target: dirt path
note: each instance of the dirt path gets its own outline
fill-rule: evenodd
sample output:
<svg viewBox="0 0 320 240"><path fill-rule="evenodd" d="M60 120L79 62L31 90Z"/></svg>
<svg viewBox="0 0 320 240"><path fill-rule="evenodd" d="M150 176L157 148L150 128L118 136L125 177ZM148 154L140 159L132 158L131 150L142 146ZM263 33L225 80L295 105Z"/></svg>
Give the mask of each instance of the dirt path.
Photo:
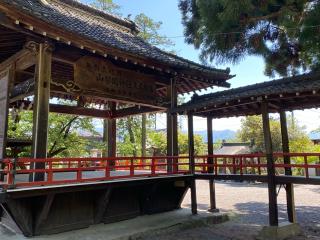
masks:
<svg viewBox="0 0 320 240"><path fill-rule="evenodd" d="M150 240L189 240L193 239L214 240L228 240L232 239L243 240L247 240L254 239L261 227L268 224L268 201L267 188L265 184L232 183L224 182L220 182L216 184L217 200L217 205L220 210L228 212L231 211L237 213L237 217L229 222L208 228L199 228L173 233L169 235L150 238ZM301 225L305 233L304 235L289 240L320 239L320 186L295 186L296 209L298 221ZM198 181L197 186L198 208L202 210L208 209L209 198L208 197L208 181ZM282 187L278 196L279 210L279 217L280 221L286 221L286 208L285 191ZM188 193L182 206L190 207L190 197Z"/></svg>

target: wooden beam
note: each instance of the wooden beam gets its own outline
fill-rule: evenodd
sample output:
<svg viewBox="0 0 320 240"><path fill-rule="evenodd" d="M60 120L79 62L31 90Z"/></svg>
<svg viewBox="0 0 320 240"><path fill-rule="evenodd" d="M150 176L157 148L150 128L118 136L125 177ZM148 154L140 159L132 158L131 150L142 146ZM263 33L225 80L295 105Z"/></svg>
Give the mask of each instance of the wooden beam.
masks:
<svg viewBox="0 0 320 240"><path fill-rule="evenodd" d="M197 76L198 78L199 79L194 79L186 78L194 81L201 82L203 83L204 81L200 79L203 78L209 80L209 84L213 86L219 86L229 88L231 84L225 81L227 80L233 77L234 76L231 76L227 75L227 72L215 73L216 76L212 76L210 73L199 70L188 69L186 70L182 70L181 69L180 74L186 76L192 75L190 76Z"/></svg>
<svg viewBox="0 0 320 240"><path fill-rule="evenodd" d="M138 115L144 113L151 113L162 112L165 110L162 108L156 108L140 106L141 107L132 107L115 110L115 111L112 116L114 118L122 118L130 116Z"/></svg>
<svg viewBox="0 0 320 240"><path fill-rule="evenodd" d="M159 112L164 111L155 108L143 107L137 108L139 107L133 107L116 110L113 112L110 110L103 110L91 108L87 108L80 106L73 106L57 104L50 104L49 106L50 112L55 113L67 114L72 115L77 115L81 116L97 118L106 119L116 119L136 115L143 113L148 113ZM29 105L32 103L29 101L19 101L19 103L24 103L24 109L27 110Z"/></svg>
<svg viewBox="0 0 320 240"><path fill-rule="evenodd" d="M48 128L49 107L50 91L51 72L52 54L52 46L46 43L41 43L36 46L37 50L37 60L35 76L36 76L35 90L35 94L33 114L33 139L32 154L34 158L47 158L47 150ZM30 180L35 181L43 181L45 177L45 173L37 173L32 175L31 173ZM30 168L45 169L45 163L37 163Z"/></svg>
<svg viewBox="0 0 320 240"><path fill-rule="evenodd" d="M32 78L16 85L12 88L10 96L10 103L17 102L15 101L22 100L27 97L33 95L34 91L35 83L34 79Z"/></svg>
<svg viewBox="0 0 320 240"><path fill-rule="evenodd" d="M50 104L50 112L65 114L76 115L90 117L106 119L107 118L111 118L112 114L110 110L105 110L91 109L82 107L74 106L70 106L54 104Z"/></svg>
<svg viewBox="0 0 320 240"><path fill-rule="evenodd" d="M149 113L162 112L166 110L166 107L152 106L138 106L116 110L112 115L113 118L123 118L129 116L138 115L144 113ZM34 88L34 79L30 79L26 81L16 85L11 92L11 97L10 102L12 103L25 98L33 94ZM78 111L80 112L79 116L80 115L92 117L103 118L110 118L111 116L105 112L100 110L96 110L96 113L93 113L93 110L86 109L82 109L70 108L70 114L74 114ZM62 105L54 106L56 105L50 105L53 109L49 111L55 112L64 111L60 113L68 114L67 110L67 106L60 110L58 106ZM51 93L57 92L55 90L56 86L51 84Z"/></svg>
<svg viewBox="0 0 320 240"><path fill-rule="evenodd" d="M264 102L261 102L261 107L263 126L264 139L266 155L267 159L268 181L269 206L269 222L270 226L278 226L278 218L277 195L276 185L275 172L275 168L273 156L272 141L270 127L270 123L268 109L268 104L266 101L262 101Z"/></svg>
<svg viewBox="0 0 320 240"><path fill-rule="evenodd" d="M15 54L4 61L0 63L0 71L2 71L11 66L11 65L15 66L15 68L17 71L24 70L36 64L36 56L30 51L30 47L32 47L32 43L28 43L23 50L20 51Z"/></svg>
<svg viewBox="0 0 320 240"><path fill-rule="evenodd" d="M19 25L14 24L14 20L13 22L12 19L8 18L9 17L5 14L1 12L0 13L0 25L11 30L21 33L27 36L28 37L39 40L40 42L41 38L40 39L39 35L38 35L33 32L30 31L24 28Z"/></svg>
<svg viewBox="0 0 320 240"><path fill-rule="evenodd" d="M294 187L292 183L288 183L290 184L286 184L286 190L287 208L288 218L289 222L295 223L296 221L295 203L294 196ZM289 143L289 138L288 134L287 123L286 112L284 111L280 111L280 123L281 127L282 145L283 153L288 153L290 152ZM290 157L291 156L284 156L284 164L291 164ZM292 176L292 173L291 168L285 168L285 175Z"/></svg>
<svg viewBox="0 0 320 240"><path fill-rule="evenodd" d="M95 224L101 223L103 219L105 213L109 204L111 195L113 188L110 186L105 190L97 200L95 205L95 209L94 220Z"/></svg>
<svg viewBox="0 0 320 240"><path fill-rule="evenodd" d="M39 229L43 223L47 218L51 208L53 201L55 197L55 194L53 193L51 193L45 196L45 200L42 206L42 208L35 220L35 225L34 230L36 234L39 234L38 229L39 231Z"/></svg>
<svg viewBox="0 0 320 240"><path fill-rule="evenodd" d="M59 62L74 66L75 64L75 62L56 56L53 56L53 60Z"/></svg>

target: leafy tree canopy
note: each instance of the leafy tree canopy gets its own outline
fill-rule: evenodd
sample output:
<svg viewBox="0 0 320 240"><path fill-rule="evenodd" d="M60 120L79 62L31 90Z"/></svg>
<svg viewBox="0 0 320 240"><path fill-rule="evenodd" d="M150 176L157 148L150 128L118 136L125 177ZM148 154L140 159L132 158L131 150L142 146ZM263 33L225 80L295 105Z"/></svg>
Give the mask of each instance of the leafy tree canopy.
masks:
<svg viewBox="0 0 320 240"><path fill-rule="evenodd" d="M148 142L148 143L152 148L156 149L157 154L160 155L166 155L167 148L166 150L167 143L166 134L166 133L161 131L159 132L151 131L149 135ZM189 151L188 140L188 134L180 132L178 134L178 141L179 155L188 155ZM197 155L202 155L206 153L206 151L207 145L205 144L203 139L201 135L194 135L195 153Z"/></svg>
<svg viewBox="0 0 320 240"><path fill-rule="evenodd" d="M197 48L201 48L201 59L204 61L208 60L212 61L214 60L218 63L237 63L245 57L249 55L262 56L265 60L266 66L265 73L271 77L276 73L284 76L298 73L299 71L319 68L320 62L320 1L316 0L270 0L266 1L252 0L180 0L179 6L182 12L185 31L186 42L193 45Z"/></svg>
<svg viewBox="0 0 320 240"><path fill-rule="evenodd" d="M100 143L92 141L81 136L81 132L85 132L89 135L94 136L98 134L91 119L83 117L50 113L49 116L48 145L48 157L78 157L89 156L90 152L90 148L101 148ZM19 113L19 117L16 121L9 117L8 138L18 138L26 139L31 138L32 134L33 120L33 114L30 110ZM30 156L31 151L21 152L21 156Z"/></svg>
<svg viewBox="0 0 320 240"><path fill-rule="evenodd" d="M139 35L141 38L149 43L154 46L157 46L165 48L174 46L174 43L164 35L161 35L159 32L161 27L163 23L160 20L159 22L155 21L147 16L143 13L141 13L135 17L134 22L139 26L140 30Z"/></svg>
<svg viewBox="0 0 320 240"><path fill-rule="evenodd" d="M122 15L119 12L119 11L121 7L117 4L112 1L114 0L95 0L91 5L96 8L102 11L103 11L117 15Z"/></svg>
<svg viewBox="0 0 320 240"><path fill-rule="evenodd" d="M264 142L263 127L261 116L250 116L245 118L241 122L241 127L237 135L238 139L243 142L248 142L254 139L255 145L255 152L265 152ZM314 146L305 131L304 127L302 127L298 124L297 120L290 117L288 120L288 129L290 149L291 152L311 152ZM275 118L270 118L270 127L272 138L273 150L276 152L282 152L282 142L281 133L280 120Z"/></svg>

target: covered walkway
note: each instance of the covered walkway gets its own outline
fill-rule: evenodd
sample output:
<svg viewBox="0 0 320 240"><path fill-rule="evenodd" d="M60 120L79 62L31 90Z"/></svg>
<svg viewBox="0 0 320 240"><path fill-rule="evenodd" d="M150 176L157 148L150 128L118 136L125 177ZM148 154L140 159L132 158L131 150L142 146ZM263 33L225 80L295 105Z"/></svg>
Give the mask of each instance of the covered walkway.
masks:
<svg viewBox="0 0 320 240"><path fill-rule="evenodd" d="M262 117L265 147L265 153L267 173L266 178L259 180L267 180L269 192L269 222L271 226L278 226L277 191L277 185L284 183L287 195L287 202L288 220L291 222L296 222L294 199L294 191L293 184L302 179L293 176L293 171L290 152L286 115L286 111L319 107L320 105L320 73L313 72L308 74L287 78L272 81L224 91L200 96L194 95L190 102L172 109L172 113L188 115L188 122L190 145L190 160L194 162L193 125L193 116L207 117L208 128L208 151L209 155L213 155L212 119L216 118L233 117L255 115L261 115ZM281 125L282 143L283 152L281 165L284 169L284 173L285 177L279 178L276 171L279 166L276 162L277 156L273 151L269 119L269 113L279 113ZM216 209L214 183L216 167L214 157L208 157L208 164L213 166L209 170L209 174L206 175L206 179L211 179L210 184L211 208ZM249 180L252 177L240 177L233 173L233 176L223 176L218 179ZM315 160L316 169L320 162L317 154ZM304 156L304 164L308 165L308 158ZM302 183L316 183L308 179ZM306 178L309 178L307 169L305 168ZM193 201L196 202L195 196Z"/></svg>

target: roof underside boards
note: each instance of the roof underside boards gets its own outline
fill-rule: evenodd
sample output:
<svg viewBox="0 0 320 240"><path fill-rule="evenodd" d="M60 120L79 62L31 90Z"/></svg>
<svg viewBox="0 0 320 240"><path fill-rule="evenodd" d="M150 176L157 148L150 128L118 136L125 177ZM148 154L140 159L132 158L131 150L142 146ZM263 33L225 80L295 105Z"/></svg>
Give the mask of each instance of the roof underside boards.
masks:
<svg viewBox="0 0 320 240"><path fill-rule="evenodd" d="M320 107L320 73L318 72L307 74L261 83L233 89L200 96L194 95L191 101L172 110L172 112L176 112L182 114L189 112L197 116L218 118L254 115L262 114L261 113L260 105L261 101L267 101L269 104L269 108L270 112L279 112L280 110L284 110L288 111L318 107Z"/></svg>
<svg viewBox="0 0 320 240"><path fill-rule="evenodd" d="M53 36L54 33L50 33L50 29L54 28L64 32L62 33L73 33L80 39L85 40L97 45L106 47L109 49L115 49L121 53L125 53L138 59L150 60L152 64L157 63L168 68L163 71L172 71L176 74L181 74L191 78L195 81L205 83L205 86L212 86L216 85L229 87L229 84L225 81L233 77L229 75L230 69L222 70L204 66L163 51L147 43L137 36L137 28L132 21L120 18L97 10L73 0L2 0L0 4L0 11L10 10L10 14L6 13L11 18L18 17L17 21L22 24L29 25L28 21L24 22L23 16L31 17L34 20L42 23L43 29L36 29L40 27L33 27L29 31L45 33L45 36L51 38L60 36ZM75 39L69 39L72 43L78 41ZM110 52L99 53L103 55ZM90 51L96 51L94 48Z"/></svg>

